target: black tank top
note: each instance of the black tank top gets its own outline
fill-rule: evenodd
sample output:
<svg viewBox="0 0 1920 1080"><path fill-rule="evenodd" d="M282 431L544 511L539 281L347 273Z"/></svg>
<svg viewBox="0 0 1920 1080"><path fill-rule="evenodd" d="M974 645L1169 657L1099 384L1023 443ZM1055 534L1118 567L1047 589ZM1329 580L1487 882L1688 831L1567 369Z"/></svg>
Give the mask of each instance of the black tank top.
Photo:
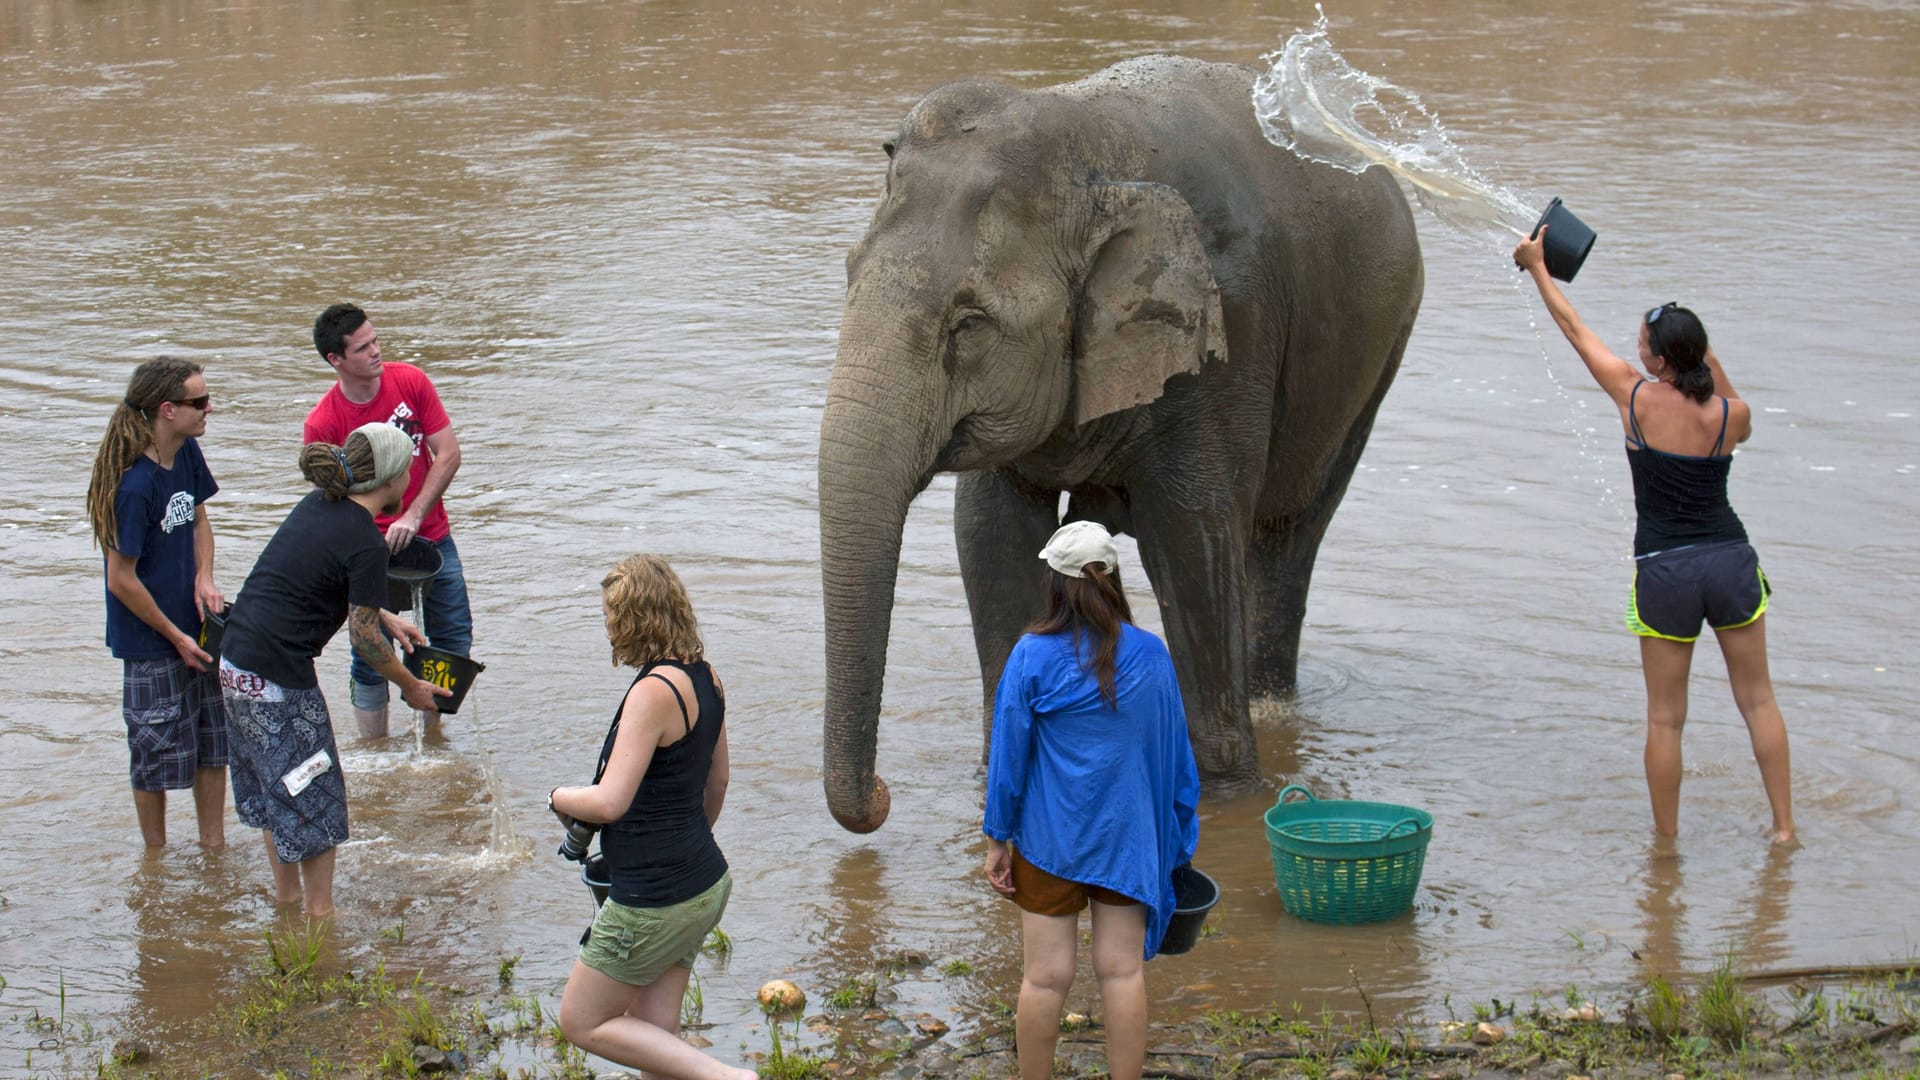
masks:
<svg viewBox="0 0 1920 1080"><path fill-rule="evenodd" d="M1725 439L1729 405L1722 396L1722 427L1710 455L1703 457L1666 453L1646 445L1639 429L1634 409L1640 384L1630 393L1629 416L1631 435L1626 445L1634 489L1637 520L1634 544L1635 557L1686 546L1749 539L1742 523L1731 507L1726 490L1733 456L1721 453Z"/></svg>
<svg viewBox="0 0 1920 1080"><path fill-rule="evenodd" d="M707 821L703 804L706 784L724 718L724 707L706 661L690 664L667 660L647 664L629 687L629 696L641 680L654 676L657 667L677 667L689 676L698 706L698 724L689 722L692 711L684 700L680 701L683 721L689 724L687 735L671 745L656 748L631 805L621 818L603 828L600 845L609 869L611 900L633 907L661 907L689 900L717 883L728 868ZM602 762L610 757L618 731L619 709L602 749ZM679 687L667 683L679 699Z"/></svg>

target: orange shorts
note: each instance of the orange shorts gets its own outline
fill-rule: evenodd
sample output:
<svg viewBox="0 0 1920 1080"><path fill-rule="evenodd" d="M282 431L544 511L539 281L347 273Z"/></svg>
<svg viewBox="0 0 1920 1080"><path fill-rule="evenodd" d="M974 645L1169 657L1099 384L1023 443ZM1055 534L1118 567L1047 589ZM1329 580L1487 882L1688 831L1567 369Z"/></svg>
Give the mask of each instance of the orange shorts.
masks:
<svg viewBox="0 0 1920 1080"><path fill-rule="evenodd" d="M1140 901L1106 888L1073 882L1056 876L1031 864L1013 848L1012 852L1013 902L1022 909L1035 914L1049 916L1073 915L1086 909L1089 899L1113 906L1136 905Z"/></svg>

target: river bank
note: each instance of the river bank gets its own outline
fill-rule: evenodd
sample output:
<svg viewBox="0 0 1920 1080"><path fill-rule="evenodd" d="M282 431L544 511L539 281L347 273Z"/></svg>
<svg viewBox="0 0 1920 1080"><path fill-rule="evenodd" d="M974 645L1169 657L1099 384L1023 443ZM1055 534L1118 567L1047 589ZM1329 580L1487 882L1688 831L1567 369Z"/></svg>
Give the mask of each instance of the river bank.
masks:
<svg viewBox="0 0 1920 1080"><path fill-rule="evenodd" d="M1914 967L1744 975L1730 955L1712 972L1690 983L1670 984L1658 977L1613 1001L1588 1001L1570 988L1558 998L1461 1004L1446 996L1412 1016L1376 1017L1364 991L1362 1015L1316 1013L1296 1005L1264 1011L1214 1011L1155 1020L1149 1032L1147 1075L1182 1080L1245 1077L1364 1078L1616 1077L1801 1076L1920 1078L1920 980ZM31 1077L171 1080L233 1076L292 1078L470 1076L515 1080L585 1080L632 1076L568 1045L542 999L515 987L516 956L501 957L496 986L472 987L439 982L428 971L392 972L377 958L369 968L325 971L325 928L292 928L268 934L239 993L184 1030L152 1035L118 1034L107 1019L67 1016L63 1006L12 1003L9 1020L44 1036L19 1073ZM713 1050L782 1080L1015 1076L1011 998L997 1000L984 1017L944 1017L901 1010L890 986L902 979L967 973L907 951L878 969L849 974L790 1013L768 1016L741 1045ZM1100 1019L1070 1012L1065 1019L1054 1073L1060 1076L1098 1076L1105 1072ZM696 1045L709 1046L697 979L682 1010L685 1033ZM708 942L709 963L725 965L731 942L721 935Z"/></svg>

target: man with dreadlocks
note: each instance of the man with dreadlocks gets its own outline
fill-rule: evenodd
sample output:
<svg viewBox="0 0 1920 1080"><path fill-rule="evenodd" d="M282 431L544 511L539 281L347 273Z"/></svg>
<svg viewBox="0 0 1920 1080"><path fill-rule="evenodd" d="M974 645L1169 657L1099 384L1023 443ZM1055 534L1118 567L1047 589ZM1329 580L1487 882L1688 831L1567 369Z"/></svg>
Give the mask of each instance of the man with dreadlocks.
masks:
<svg viewBox="0 0 1920 1080"><path fill-rule="evenodd" d="M203 615L224 609L224 599L213 580L214 539L204 504L218 489L196 441L205 431L211 404L200 364L161 356L138 365L109 422L92 470L87 502L94 542L104 551L106 587L106 643L123 664L123 711L131 759L130 770L136 814L145 844L152 849L166 844L165 792L192 789L201 846L223 847L228 744L221 692L209 656L197 643Z"/></svg>

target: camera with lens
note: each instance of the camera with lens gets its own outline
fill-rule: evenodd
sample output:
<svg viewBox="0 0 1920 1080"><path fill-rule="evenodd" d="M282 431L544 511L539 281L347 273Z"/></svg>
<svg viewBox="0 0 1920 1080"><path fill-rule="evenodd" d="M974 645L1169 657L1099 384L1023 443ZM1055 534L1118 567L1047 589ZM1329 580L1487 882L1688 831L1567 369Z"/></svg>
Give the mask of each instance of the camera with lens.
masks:
<svg viewBox="0 0 1920 1080"><path fill-rule="evenodd" d="M571 861L584 862L588 855L588 849L598 829L596 825L572 819L567 819L566 831L561 843L557 850L558 855Z"/></svg>

